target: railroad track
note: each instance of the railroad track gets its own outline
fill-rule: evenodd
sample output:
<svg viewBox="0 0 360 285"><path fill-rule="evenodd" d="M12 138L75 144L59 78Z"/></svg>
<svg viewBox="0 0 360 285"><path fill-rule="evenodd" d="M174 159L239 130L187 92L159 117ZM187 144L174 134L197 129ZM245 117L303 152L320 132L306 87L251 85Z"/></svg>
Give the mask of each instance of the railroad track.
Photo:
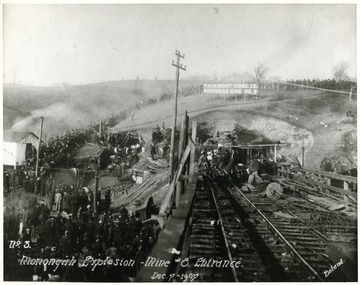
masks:
<svg viewBox="0 0 360 285"><path fill-rule="evenodd" d="M346 277L340 272L332 273L330 278L325 278L324 271L329 269L333 263L326 254L327 238L319 231L306 225L291 222L275 217L272 212L282 210L283 206L266 197L253 193L244 194L241 190L223 180L211 179L203 174L203 181L198 182L192 212L188 241L187 255L189 259L189 265L179 270L183 273L200 275L196 281L207 281L274 282L288 281L292 282L313 281L347 281ZM220 267L196 266L203 264L201 260L233 261L238 267ZM295 212L297 208L293 205L288 208ZM336 229L335 224L332 230Z"/></svg>

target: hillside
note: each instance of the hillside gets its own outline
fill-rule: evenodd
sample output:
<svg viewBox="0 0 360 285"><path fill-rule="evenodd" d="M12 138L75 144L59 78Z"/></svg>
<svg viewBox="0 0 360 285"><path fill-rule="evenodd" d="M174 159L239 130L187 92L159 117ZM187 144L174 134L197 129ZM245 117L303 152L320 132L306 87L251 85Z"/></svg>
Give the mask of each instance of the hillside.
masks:
<svg viewBox="0 0 360 285"><path fill-rule="evenodd" d="M10 129L14 123L15 122L24 118L30 115L30 113L26 112L23 111L16 108L14 108L5 104L3 104L3 128L6 129Z"/></svg>
<svg viewBox="0 0 360 285"><path fill-rule="evenodd" d="M83 85L68 85L49 87L39 87L19 85L5 84L3 100L4 104L10 108L19 109L25 112L30 113L22 120L16 122L16 117L8 112L4 113L4 120L9 127L13 126L13 130L18 131L33 131L38 129L39 116L44 116L44 133L47 138L51 135L61 135L68 129L85 127L91 123L103 119L107 119L111 114L116 113L127 107L132 106L136 103L148 98L158 97L164 93L173 92L174 88L174 81L168 80L123 80L121 81L113 81ZM182 86L186 86L200 83L192 81L182 82Z"/></svg>
<svg viewBox="0 0 360 285"><path fill-rule="evenodd" d="M247 130L254 131L271 140L287 143L288 147L283 147L280 153L285 155L292 154L301 157L301 149L303 142L306 149L305 163L307 167L318 168L323 157L338 156L357 157L356 140L357 125L356 120L356 99L350 102L347 96L341 96L337 94L324 92L304 92L298 91L281 94L269 94L261 101L235 102L225 105L222 101L213 102L203 96L193 96L179 99L178 106L178 122L180 123L182 114L187 110L191 119L207 124L214 135L217 130L224 131L233 131L237 125ZM146 138L150 140L151 130L155 125L164 122L167 126L171 126L173 121L173 102L167 101L143 109L136 113L132 122L130 117L121 122L113 128L115 132L140 129ZM351 110L354 117L347 117L346 112Z"/></svg>
<svg viewBox="0 0 360 285"><path fill-rule="evenodd" d="M179 124L183 113L187 110L191 118L203 124L214 133L218 130L232 131L236 128L243 140L238 143L248 143L251 137L256 142L256 136L272 141L281 141L289 144L281 150L284 155L291 153L299 157L301 153L301 147L304 143L306 150L306 166L318 169L321 160L326 156L337 156L356 157L356 141L357 135L356 113L356 99L350 102L348 96L320 91L307 91L303 90L289 91L262 91L258 103L254 98L250 98L245 102L240 98L228 98L225 103L221 96L213 102L209 96L197 96L179 97L178 105ZM4 94L4 102L6 106L4 114L4 122L9 127L18 117L23 118L12 126L14 130L26 130L33 131L38 129L40 115L44 117L44 134L47 138L51 135L62 135L64 131L73 128L85 127L97 120L110 118L111 114L118 113L126 107L132 107L137 103L151 97L158 97L164 93L173 93L173 81L153 80L124 80L76 86L48 87L34 87L5 85ZM151 131L154 126L164 122L166 126L171 126L173 122L173 100L166 100L144 107L139 110L135 111L134 118L128 117L110 129L114 132L132 130L139 130L145 139L151 139ZM182 81L180 86L199 86L203 81ZM354 117L347 117L346 112L350 110ZM20 105L23 112L15 112Z"/></svg>

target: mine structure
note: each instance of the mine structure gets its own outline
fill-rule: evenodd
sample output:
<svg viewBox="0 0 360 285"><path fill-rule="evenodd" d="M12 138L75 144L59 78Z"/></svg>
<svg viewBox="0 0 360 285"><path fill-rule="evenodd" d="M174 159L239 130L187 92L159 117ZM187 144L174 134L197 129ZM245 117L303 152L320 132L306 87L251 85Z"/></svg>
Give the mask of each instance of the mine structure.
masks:
<svg viewBox="0 0 360 285"><path fill-rule="evenodd" d="M172 260L167 266L157 268L157 276L152 275L153 268L144 266L136 277L136 281L151 281L155 278L159 278L163 281L177 281L192 280L200 282L224 281L235 282L295 282L352 281L357 280L357 250L356 246L357 234L357 222L356 218L357 206L357 177L303 168L299 161L288 160L284 157L276 161L265 155L271 151L275 152L280 143L244 145L208 145L207 149L195 142L197 122L192 122L191 132L185 115L181 131L181 156L168 193L162 204L157 218L164 229L150 255L160 260ZM217 159L226 153L229 159L221 162Z"/></svg>
<svg viewBox="0 0 360 285"><path fill-rule="evenodd" d="M68 131L60 138L50 138L46 144L33 133L7 135L6 142L8 161L4 173L4 250L7 261L4 266L4 279L8 281L30 280L45 281L101 281L114 282L125 281L146 282L181 281L204 282L332 282L357 281L357 177L356 160L352 157L324 158L318 170L306 165L311 156L305 152L311 150L312 134L295 123L300 119L289 114L289 123L275 121L273 117L259 118L259 114L246 113L247 106L258 109L274 99L256 84L230 84L209 83L200 89L190 88L201 99L180 97L182 111L175 117L180 123L169 126L169 121L133 122L142 116L141 109L155 107L156 99L149 99L121 112L119 125L110 125L109 121L98 121L86 128ZM342 131L339 126L356 126L355 115L347 110L346 117L331 130ZM184 110L184 99L209 104L202 110ZM316 131L325 133L329 128L321 113ZM353 128L344 137L349 148L354 151ZM218 124L205 121L210 116L224 121ZM272 140L260 132L270 127ZM223 106L233 113L226 118ZM203 118L193 114L203 111ZM279 89L279 85L272 84L271 89ZM164 100L170 100L171 96L162 96ZM231 93L232 88L241 94Z"/></svg>

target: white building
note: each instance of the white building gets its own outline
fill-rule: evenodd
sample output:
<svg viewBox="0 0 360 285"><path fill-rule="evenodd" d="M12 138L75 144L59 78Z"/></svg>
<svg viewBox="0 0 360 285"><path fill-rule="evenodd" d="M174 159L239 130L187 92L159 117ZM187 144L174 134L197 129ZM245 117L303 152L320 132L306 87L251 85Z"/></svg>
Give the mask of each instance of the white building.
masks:
<svg viewBox="0 0 360 285"><path fill-rule="evenodd" d="M38 146L39 140L38 136L31 132L13 132L9 130L4 130L3 137L3 165L8 167L10 166L15 169L16 165L20 165L24 163L27 159L31 157L36 158L36 154L38 150Z"/></svg>

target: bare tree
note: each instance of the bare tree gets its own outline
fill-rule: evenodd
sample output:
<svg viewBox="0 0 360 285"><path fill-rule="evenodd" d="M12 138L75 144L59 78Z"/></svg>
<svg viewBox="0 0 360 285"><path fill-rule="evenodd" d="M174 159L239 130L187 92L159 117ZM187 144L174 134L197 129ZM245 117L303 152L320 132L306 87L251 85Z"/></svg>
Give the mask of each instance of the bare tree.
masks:
<svg viewBox="0 0 360 285"><path fill-rule="evenodd" d="M258 64L254 66L253 70L255 74L255 77L258 83L259 83L264 79L266 74L268 71L267 67L262 63L259 62Z"/></svg>
<svg viewBox="0 0 360 285"><path fill-rule="evenodd" d="M260 88L261 82L265 77L266 74L268 70L266 66L262 63L258 62L257 65L254 66L253 71L254 71L257 84L258 84L259 92L260 94ZM255 99L258 100L258 94L256 94Z"/></svg>
<svg viewBox="0 0 360 285"><path fill-rule="evenodd" d="M349 65L345 62L341 62L333 67L333 76L336 81L345 80L349 78L348 74L347 76L347 71L349 67Z"/></svg>

